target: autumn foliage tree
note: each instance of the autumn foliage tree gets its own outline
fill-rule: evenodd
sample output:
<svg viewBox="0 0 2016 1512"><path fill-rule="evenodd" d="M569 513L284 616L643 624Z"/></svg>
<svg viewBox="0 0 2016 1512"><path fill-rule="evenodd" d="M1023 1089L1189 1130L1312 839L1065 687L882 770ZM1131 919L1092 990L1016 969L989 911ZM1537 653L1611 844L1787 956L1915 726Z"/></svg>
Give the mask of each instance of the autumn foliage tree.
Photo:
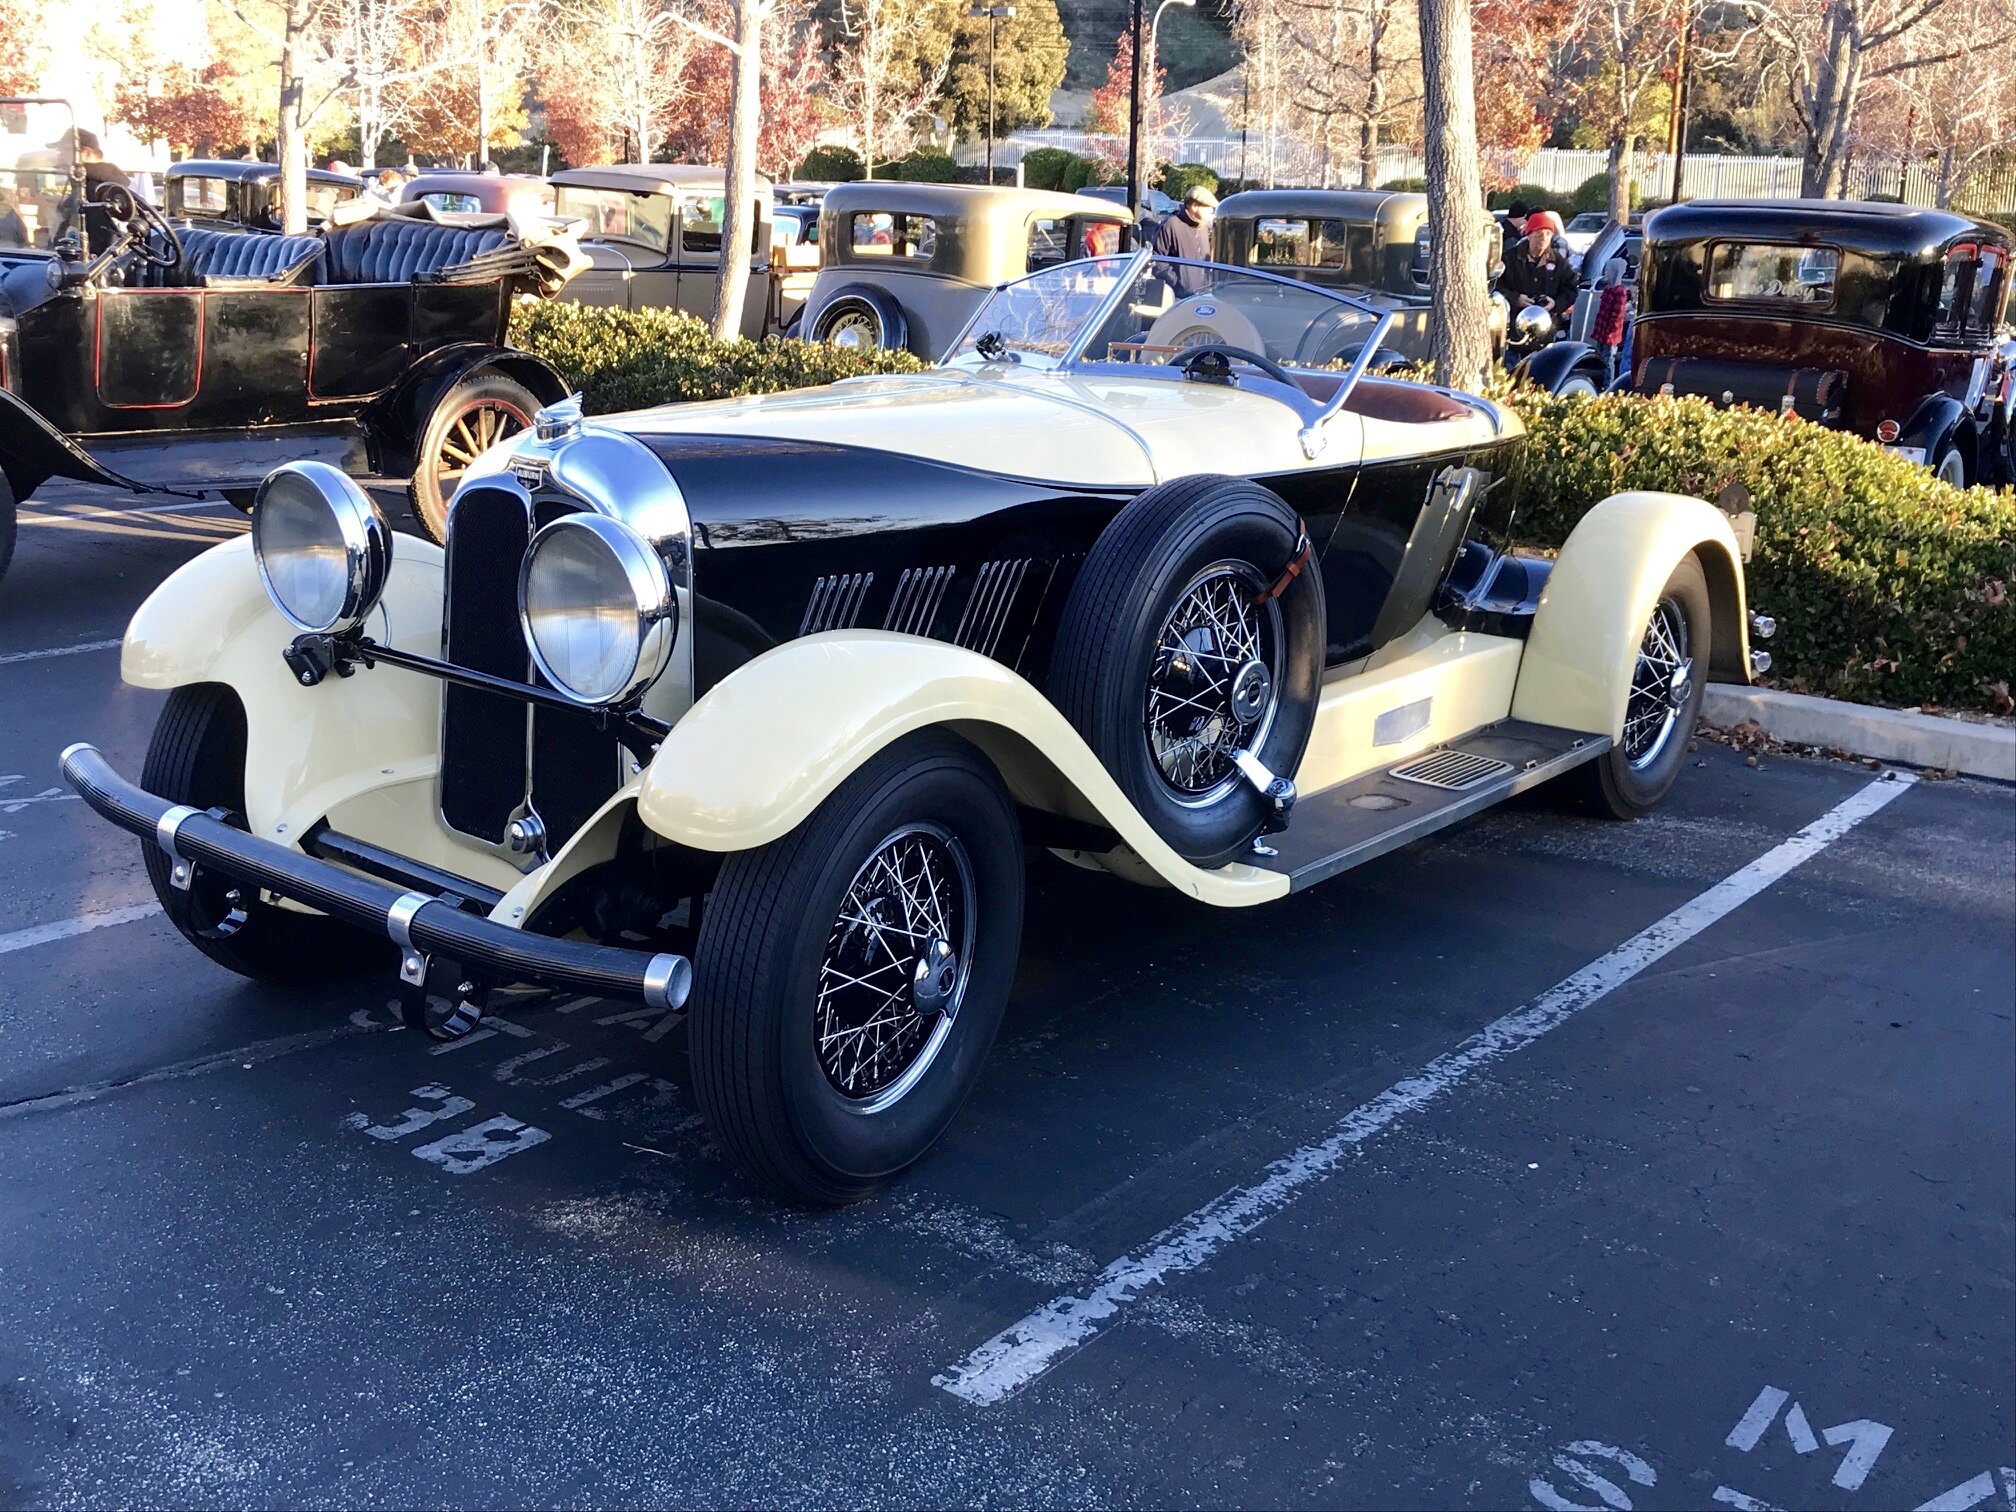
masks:
<svg viewBox="0 0 2016 1512"><path fill-rule="evenodd" d="M35 93L48 56L47 39L41 24L40 7L32 0L0 0L0 93L22 95Z"/></svg>
<svg viewBox="0 0 2016 1512"><path fill-rule="evenodd" d="M218 62L193 70L178 64L168 66L157 78L125 77L118 82L107 110L108 120L125 125L143 140L164 144L175 156L208 155L249 142L254 133L254 122L241 93L235 87L234 69L228 63Z"/></svg>
<svg viewBox="0 0 2016 1512"><path fill-rule="evenodd" d="M1477 126L1485 188L1502 189L1517 181L1522 168L1556 127L1563 95L1559 84L1576 17L1572 0L1477 0L1472 9Z"/></svg>

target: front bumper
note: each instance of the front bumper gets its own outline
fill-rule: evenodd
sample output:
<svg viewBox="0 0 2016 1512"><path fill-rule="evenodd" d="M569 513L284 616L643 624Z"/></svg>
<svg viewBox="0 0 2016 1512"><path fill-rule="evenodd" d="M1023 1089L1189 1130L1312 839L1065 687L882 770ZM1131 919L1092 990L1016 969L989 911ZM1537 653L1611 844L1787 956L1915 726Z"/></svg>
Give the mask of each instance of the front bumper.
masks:
<svg viewBox="0 0 2016 1512"><path fill-rule="evenodd" d="M291 900L361 929L386 936L401 948L403 980L425 983L428 958L439 955L487 977L497 986L519 983L673 1009L682 1007L691 988L692 970L685 957L531 934L469 912L438 895L391 886L247 833L212 815L155 796L120 776L94 747L79 742L63 751L62 776L94 811L111 822L162 847L184 886L195 867Z"/></svg>

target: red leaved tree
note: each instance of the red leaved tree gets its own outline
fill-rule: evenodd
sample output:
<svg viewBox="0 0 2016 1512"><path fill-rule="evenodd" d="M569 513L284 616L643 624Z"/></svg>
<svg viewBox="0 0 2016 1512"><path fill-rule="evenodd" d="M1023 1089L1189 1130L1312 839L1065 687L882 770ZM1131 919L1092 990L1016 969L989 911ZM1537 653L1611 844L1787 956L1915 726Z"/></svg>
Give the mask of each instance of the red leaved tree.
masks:
<svg viewBox="0 0 2016 1512"><path fill-rule="evenodd" d="M235 87L237 70L230 64L218 61L196 71L173 63L151 78L135 75L122 78L116 85L106 114L111 121L128 126L141 139L165 144L176 156L205 155L249 142L255 127L241 92Z"/></svg>

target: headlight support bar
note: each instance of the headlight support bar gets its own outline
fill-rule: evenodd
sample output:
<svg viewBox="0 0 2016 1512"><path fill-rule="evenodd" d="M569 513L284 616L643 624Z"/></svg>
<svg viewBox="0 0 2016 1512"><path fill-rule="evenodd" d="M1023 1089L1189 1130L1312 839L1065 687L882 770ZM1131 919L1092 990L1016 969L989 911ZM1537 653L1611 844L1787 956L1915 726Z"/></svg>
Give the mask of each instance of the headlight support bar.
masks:
<svg viewBox="0 0 2016 1512"><path fill-rule="evenodd" d="M302 634L283 651L283 658L301 686L315 687L329 675L352 676L358 664L369 669L381 663L476 690L514 698L539 707L584 718L601 731L612 735L641 761L648 761L671 727L631 706L583 705L554 690L462 667L444 660L384 645L367 637Z"/></svg>

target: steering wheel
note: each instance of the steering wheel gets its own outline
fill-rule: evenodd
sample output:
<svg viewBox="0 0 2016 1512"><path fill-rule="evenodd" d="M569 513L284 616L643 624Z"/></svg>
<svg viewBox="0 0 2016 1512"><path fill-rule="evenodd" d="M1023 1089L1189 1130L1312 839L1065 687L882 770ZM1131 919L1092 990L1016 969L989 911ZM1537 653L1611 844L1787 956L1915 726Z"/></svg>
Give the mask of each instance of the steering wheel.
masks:
<svg viewBox="0 0 2016 1512"><path fill-rule="evenodd" d="M121 185L106 183L97 186L91 200L106 210L108 216L122 224L131 250L144 264L165 270L180 266L184 258L184 249L174 228L157 208ZM158 250L154 238L157 232L161 240Z"/></svg>
<svg viewBox="0 0 2016 1512"><path fill-rule="evenodd" d="M1187 349L1171 364L1188 376L1200 376L1194 370L1203 364L1206 359L1216 359L1217 370L1209 376L1217 382L1230 378L1230 362L1236 360L1249 364L1275 380L1291 388L1297 387L1293 376L1279 364L1264 355L1242 347L1220 343L1205 343Z"/></svg>

